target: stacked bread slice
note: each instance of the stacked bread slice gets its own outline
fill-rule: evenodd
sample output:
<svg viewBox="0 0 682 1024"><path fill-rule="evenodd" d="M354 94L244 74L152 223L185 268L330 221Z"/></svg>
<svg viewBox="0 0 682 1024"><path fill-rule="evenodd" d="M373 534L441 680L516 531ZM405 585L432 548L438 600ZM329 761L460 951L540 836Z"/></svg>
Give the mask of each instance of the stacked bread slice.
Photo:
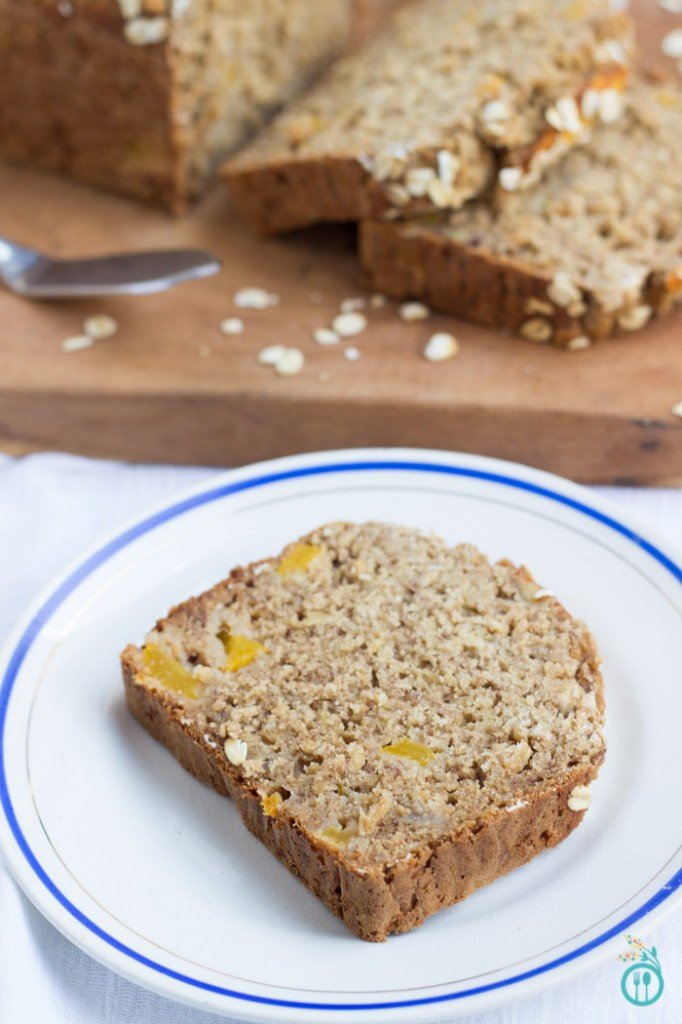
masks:
<svg viewBox="0 0 682 1024"><path fill-rule="evenodd" d="M228 165L225 172L234 202L260 232L271 233L326 220L359 220L363 268L369 285L394 297L424 299L434 308L515 330L529 340L579 348L613 332L634 330L682 296L682 94L677 86L628 76L634 34L630 19L603 0L423 0L399 12L386 32L360 52L341 60L315 88L288 109L252 144Z"/></svg>

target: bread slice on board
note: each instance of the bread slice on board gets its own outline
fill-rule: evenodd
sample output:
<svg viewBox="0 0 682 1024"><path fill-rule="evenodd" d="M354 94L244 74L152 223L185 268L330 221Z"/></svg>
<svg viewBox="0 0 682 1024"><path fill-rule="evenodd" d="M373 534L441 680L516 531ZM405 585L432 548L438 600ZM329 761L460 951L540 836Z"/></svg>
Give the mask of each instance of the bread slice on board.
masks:
<svg viewBox="0 0 682 1024"><path fill-rule="evenodd" d="M525 571L503 561L492 564L472 546L449 547L439 538L398 526L337 524L320 528L284 550L282 556L236 570L212 590L175 608L147 637L142 648L129 646L121 656L128 704L135 717L195 776L234 799L245 823L358 937L375 942L416 927L428 917L564 839L581 820L590 800L588 788L604 757L602 678L592 635Z"/></svg>
<svg viewBox="0 0 682 1024"><path fill-rule="evenodd" d="M507 327L531 341L580 348L611 333L635 331L682 299L682 91L672 82L640 79L633 84L626 116L616 125L600 127L588 145L573 151L531 190L502 198L498 203L474 202L456 213L402 223L369 221L361 227L361 259L366 277L373 287L394 297L417 297L437 309L493 326Z"/></svg>
<svg viewBox="0 0 682 1024"><path fill-rule="evenodd" d="M259 129L272 114L306 86L345 48L350 26L350 0L58 0L0 0L0 155L179 210L200 193L216 164Z"/></svg>
<svg viewBox="0 0 682 1024"><path fill-rule="evenodd" d="M430 209L456 208L488 187L497 174L503 187L515 190L537 180L542 170L584 137L594 120L617 118L631 46L631 22L626 14L612 11L608 0L422 0L398 11L387 30L361 50L336 64L317 86L288 108L259 138L224 168L234 203L261 233L278 232L318 221L351 221L374 215L401 216Z"/></svg>

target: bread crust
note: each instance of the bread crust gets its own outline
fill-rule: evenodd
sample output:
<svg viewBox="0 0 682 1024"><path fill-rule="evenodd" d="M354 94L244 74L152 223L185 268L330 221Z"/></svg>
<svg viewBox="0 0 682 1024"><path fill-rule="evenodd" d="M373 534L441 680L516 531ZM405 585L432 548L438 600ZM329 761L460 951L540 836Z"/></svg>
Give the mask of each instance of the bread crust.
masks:
<svg viewBox="0 0 682 1024"><path fill-rule="evenodd" d="M552 281L551 275L541 273L514 259L469 247L416 222L408 225L367 219L360 225L359 238L360 258L365 283L372 288L394 298L412 298L422 300L435 310L470 319L485 326L506 328L517 333L533 314L532 299L547 306L547 291ZM555 345L565 348L576 336L599 340L612 336L618 331L618 310L605 310L594 295L584 293L586 311L578 316L571 316L567 309L554 306L542 315L552 327L552 340ZM673 297L661 275L652 271L643 286L640 300L651 306L654 313L665 313L670 307Z"/></svg>
<svg viewBox="0 0 682 1024"><path fill-rule="evenodd" d="M390 935L411 931L437 911L450 906L565 839L581 821L585 811L571 811L567 802L575 786L589 784L596 776L605 754L529 797L519 809L490 811L471 828L437 838L404 861L388 865L368 865L365 869L300 826L283 807L275 817L266 815L258 792L228 760L223 751L209 736L202 735L167 691L154 688L140 679L140 649L129 645L121 655L126 701L131 712L151 735L166 746L187 771L220 794L233 798L244 824L297 877L357 936L369 942L384 942ZM586 629L579 634L581 668L577 678L590 681L600 711L604 708L603 687L596 644ZM206 599L223 594L231 581L248 576L259 563L235 570L227 580L201 597L191 599L171 612L199 622L205 620ZM524 570L518 570L530 581L533 577Z"/></svg>

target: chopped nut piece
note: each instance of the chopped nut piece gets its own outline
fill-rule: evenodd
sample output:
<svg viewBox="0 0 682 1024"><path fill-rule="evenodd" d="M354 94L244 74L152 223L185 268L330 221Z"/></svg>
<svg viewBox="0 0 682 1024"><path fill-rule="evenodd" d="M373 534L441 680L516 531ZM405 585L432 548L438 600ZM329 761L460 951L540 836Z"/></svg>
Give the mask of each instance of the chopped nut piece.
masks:
<svg viewBox="0 0 682 1024"><path fill-rule="evenodd" d="M639 305L620 313L617 317L617 322L619 327L624 330L631 331L635 331L645 326L652 316L653 311L651 306L647 305Z"/></svg>
<svg viewBox="0 0 682 1024"><path fill-rule="evenodd" d="M244 323L242 319L238 317L230 317L222 320L219 326L221 333L227 336L236 336L242 334L244 331Z"/></svg>
<svg viewBox="0 0 682 1024"><path fill-rule="evenodd" d="M453 335L443 332L438 332L431 337L424 349L424 358L431 362L438 362L445 361L452 358L458 354L459 350L459 344L457 340Z"/></svg>
<svg viewBox="0 0 682 1024"><path fill-rule="evenodd" d="M592 341L588 336L581 335L573 338L568 341L567 346L568 349L573 351L584 350L592 346Z"/></svg>
<svg viewBox="0 0 682 1024"><path fill-rule="evenodd" d="M353 337L361 333L367 326L367 320L365 316L358 312L350 312L348 313L342 313L335 317L332 323L333 330L342 338L348 338Z"/></svg>
<svg viewBox="0 0 682 1024"><path fill-rule="evenodd" d="M239 290L234 296L234 303L239 308L257 310L263 310L275 306L279 304L279 296L260 288L253 287Z"/></svg>
<svg viewBox="0 0 682 1024"><path fill-rule="evenodd" d="M557 306L564 307L568 307L573 303L582 301L582 295L579 289L571 279L569 274L565 272L557 272L547 289L547 293L549 297Z"/></svg>
<svg viewBox="0 0 682 1024"><path fill-rule="evenodd" d="M225 755L233 766L240 766L246 761L248 754L248 747L245 742L237 739L227 739L224 745Z"/></svg>
<svg viewBox="0 0 682 1024"><path fill-rule="evenodd" d="M77 335L65 338L61 344L61 350L65 353L72 353L89 348L93 345L94 339L88 335Z"/></svg>
<svg viewBox="0 0 682 1024"><path fill-rule="evenodd" d="M406 322L416 322L427 319L430 314L429 307L420 302L414 301L401 305L398 312L401 319Z"/></svg>
<svg viewBox="0 0 682 1024"><path fill-rule="evenodd" d="M588 785L577 785L571 792L568 799L568 805L569 809L576 812L585 810L589 808L591 801L591 787Z"/></svg>
<svg viewBox="0 0 682 1024"><path fill-rule="evenodd" d="M337 332L329 328L318 328L313 333L314 340L319 344L324 346L335 345L339 343L340 338Z"/></svg>
<svg viewBox="0 0 682 1024"><path fill-rule="evenodd" d="M535 317L528 320L520 326L520 331L521 335L532 342L539 343L543 343L547 342L551 339L553 331L552 326L549 322L541 317Z"/></svg>
<svg viewBox="0 0 682 1024"><path fill-rule="evenodd" d="M525 306L525 312L539 314L545 316L551 316L554 312L554 308L551 303L537 298L537 297L532 296L527 299Z"/></svg>

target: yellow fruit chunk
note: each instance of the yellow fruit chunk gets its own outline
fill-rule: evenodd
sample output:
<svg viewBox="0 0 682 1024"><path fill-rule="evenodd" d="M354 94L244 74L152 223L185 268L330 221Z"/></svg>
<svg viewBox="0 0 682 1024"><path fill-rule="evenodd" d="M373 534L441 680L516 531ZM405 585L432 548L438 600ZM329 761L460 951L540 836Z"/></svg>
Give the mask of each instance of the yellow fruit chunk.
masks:
<svg viewBox="0 0 682 1024"><path fill-rule="evenodd" d="M147 644L142 653L144 667L153 678L167 689L180 695L193 699L197 697L199 693L200 685L190 672L177 661L167 654L157 644Z"/></svg>
<svg viewBox="0 0 682 1024"><path fill-rule="evenodd" d="M306 570L313 560L318 557L322 550L320 546L302 543L298 543L293 546L280 560L277 571L281 575L286 575L293 572Z"/></svg>
<svg viewBox="0 0 682 1024"><path fill-rule="evenodd" d="M422 766L426 766L435 755L435 752L423 744L406 739L401 739L395 743L382 747L382 752L391 755L414 761Z"/></svg>
<svg viewBox="0 0 682 1024"><path fill-rule="evenodd" d="M341 828L337 826L330 826L325 829L319 834L319 838L335 846L344 846L348 844L355 834L354 832L347 828Z"/></svg>
<svg viewBox="0 0 682 1024"><path fill-rule="evenodd" d="M269 795L262 798L262 804L265 815L271 817L276 816L283 802L283 798L279 792L276 791Z"/></svg>
<svg viewBox="0 0 682 1024"><path fill-rule="evenodd" d="M231 634L226 630L220 630L219 638L223 644L227 655L227 661L224 667L224 671L236 672L254 662L260 654L265 652L266 648L259 642L238 634Z"/></svg>

